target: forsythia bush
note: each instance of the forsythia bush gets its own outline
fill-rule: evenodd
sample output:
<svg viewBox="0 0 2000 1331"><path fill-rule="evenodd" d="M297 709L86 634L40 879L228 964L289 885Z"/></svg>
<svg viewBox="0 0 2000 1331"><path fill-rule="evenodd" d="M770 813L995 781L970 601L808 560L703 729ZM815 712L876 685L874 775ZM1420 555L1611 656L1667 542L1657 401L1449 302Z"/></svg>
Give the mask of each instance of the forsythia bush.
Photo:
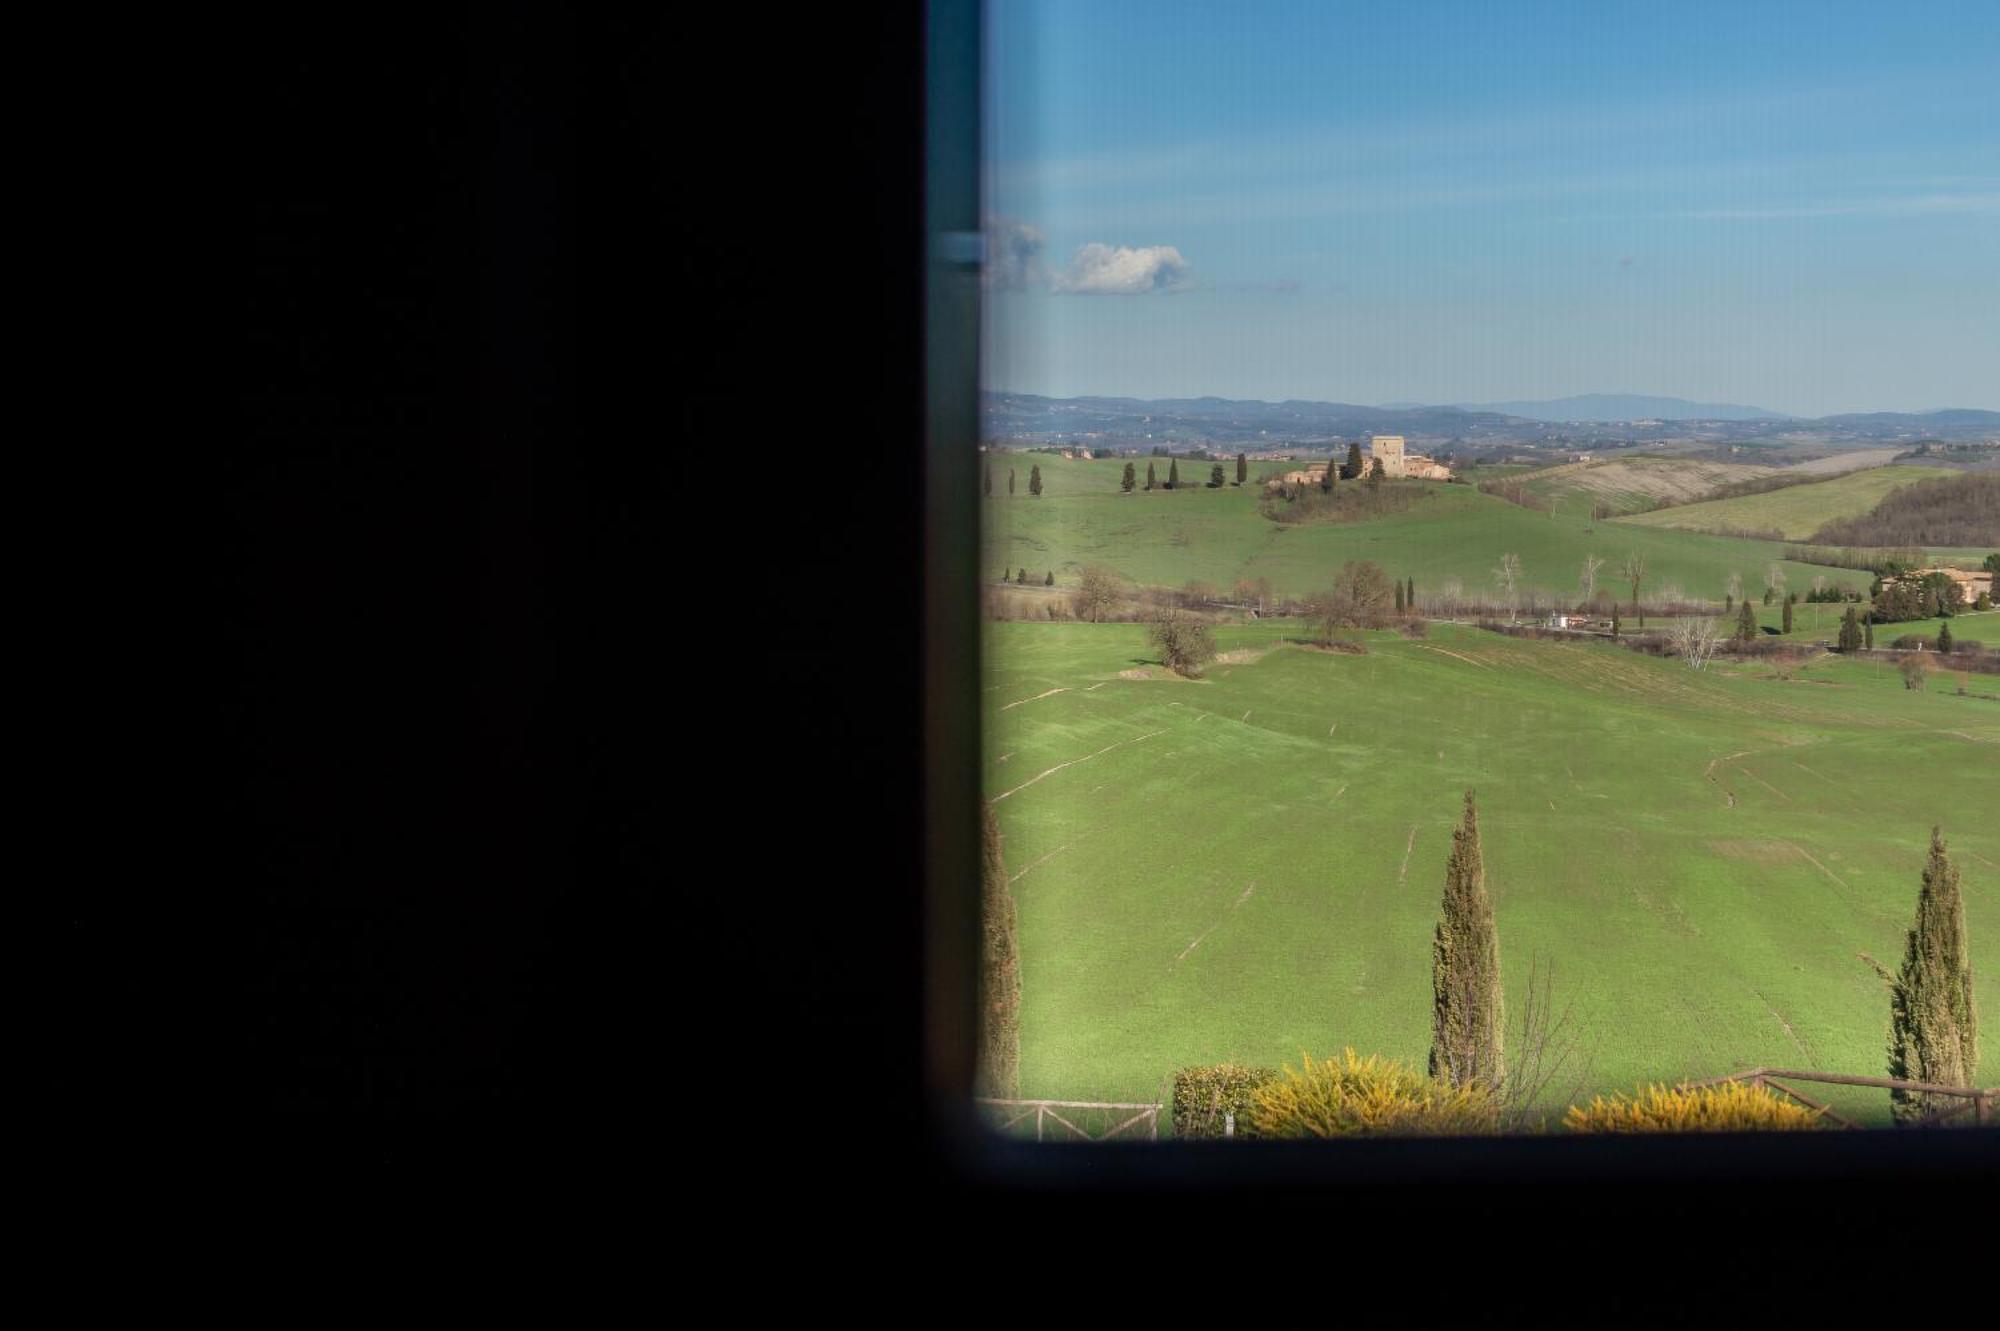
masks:
<svg viewBox="0 0 2000 1331"><path fill-rule="evenodd" d="M1174 1136L1182 1138L1219 1138L1225 1135L1225 1114L1235 1114L1235 1136L1254 1136L1247 1122L1248 1105L1257 1088L1277 1078L1275 1070L1224 1064L1184 1068L1174 1074L1172 1104Z"/></svg>
<svg viewBox="0 0 2000 1331"><path fill-rule="evenodd" d="M1348 1048L1339 1059L1316 1064L1306 1057L1302 1071L1285 1068L1283 1077L1255 1090L1247 1117L1256 1136L1296 1138L1356 1135L1483 1135L1498 1132L1499 1104L1491 1092L1477 1085L1454 1089L1445 1081L1431 1079L1403 1065L1374 1056L1363 1059Z"/></svg>
<svg viewBox="0 0 2000 1331"><path fill-rule="evenodd" d="M1822 1115L1767 1089L1732 1082L1690 1090L1650 1084L1632 1097L1620 1093L1608 1101L1599 1095L1587 1106L1570 1106L1563 1125L1573 1132L1710 1132L1814 1129L1822 1126Z"/></svg>

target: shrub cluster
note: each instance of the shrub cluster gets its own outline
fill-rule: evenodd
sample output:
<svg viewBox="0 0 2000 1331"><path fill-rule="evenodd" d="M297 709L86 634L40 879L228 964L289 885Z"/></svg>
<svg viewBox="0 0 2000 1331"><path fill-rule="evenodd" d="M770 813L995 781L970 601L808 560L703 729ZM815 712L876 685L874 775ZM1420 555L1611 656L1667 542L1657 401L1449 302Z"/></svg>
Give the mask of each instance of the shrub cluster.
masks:
<svg viewBox="0 0 2000 1331"><path fill-rule="evenodd" d="M1248 1122L1250 1104L1257 1089L1277 1079L1276 1070L1225 1064L1184 1068L1174 1074L1172 1097L1173 1135L1183 1138L1220 1138L1225 1135L1227 1115L1235 1115L1234 1136L1255 1135Z"/></svg>
<svg viewBox="0 0 2000 1331"><path fill-rule="evenodd" d="M1501 1104L1491 1090L1475 1083L1454 1089L1447 1081L1431 1079L1402 1064L1372 1056L1361 1058L1350 1048L1338 1059L1317 1063L1306 1057L1301 1070L1285 1069L1282 1077L1259 1087L1252 1097L1247 1120L1257 1136L1284 1138L1320 1138L1355 1135L1489 1135L1499 1130Z"/></svg>
<svg viewBox="0 0 2000 1331"><path fill-rule="evenodd" d="M1764 1088L1732 1082L1692 1089L1649 1085L1630 1097L1621 1093L1610 1099L1595 1097L1588 1106L1571 1106L1563 1120L1566 1130L1583 1133L1715 1132L1817 1129L1824 1125L1822 1115Z"/></svg>

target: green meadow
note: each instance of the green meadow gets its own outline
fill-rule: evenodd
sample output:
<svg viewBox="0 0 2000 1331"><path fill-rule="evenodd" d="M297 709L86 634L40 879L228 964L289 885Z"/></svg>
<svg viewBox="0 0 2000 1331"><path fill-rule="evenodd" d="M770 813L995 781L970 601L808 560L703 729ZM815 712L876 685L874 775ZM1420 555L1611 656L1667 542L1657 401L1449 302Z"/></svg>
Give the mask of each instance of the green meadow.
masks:
<svg viewBox="0 0 2000 1331"><path fill-rule="evenodd" d="M1085 564L1104 563L1139 584L1175 587L1196 579L1227 590L1239 579L1268 578L1278 596L1308 594L1325 585L1346 560L1374 560L1393 578L1415 577L1420 597L1456 577L1468 596L1494 595L1493 570L1506 552L1521 557L1521 587L1571 599L1586 553L1604 559L1599 585L1618 590L1617 565L1630 552L1647 560L1646 596L1671 586L1719 601L1731 572L1760 587L1764 568L1776 559L1784 565L1791 588L1808 587L1815 575L1865 590L1870 574L1782 561L1782 545L1590 519L1583 503L1552 515L1533 512L1465 485L1414 481L1388 483L1413 497L1406 511L1362 522L1285 525L1266 519L1259 511L1260 478L1300 464L1253 464L1248 485L1206 489L1210 464L1181 461L1182 490L1120 493L1123 460L1067 461L1049 454L994 455L994 494L985 504L984 548L990 577L1025 566L1037 583L1052 570L1059 585L1073 585ZM1027 492L1031 465L1041 465L1045 492L1037 499ZM1165 459L1133 459L1142 485L1149 460L1165 478ZM1008 468L1016 472L1017 493L1006 495ZM1234 459L1223 465L1233 480Z"/></svg>
<svg viewBox="0 0 2000 1331"><path fill-rule="evenodd" d="M1429 1042L1431 940L1450 835L1464 789L1475 788L1511 1011L1522 1001L1531 962L1553 966L1557 1003L1571 1002L1592 1054L1590 1089L1716 1075L1758 1064L1871 1074L1883 1072L1888 994L1860 953L1894 967L1912 918L1930 825L1942 823L1962 874L1980 1006L2000 1015L2000 703L1940 686L1913 693L1887 667L1826 657L1782 677L1766 665L1690 669L1599 642L1524 641L1442 624L1421 642L1375 633L1360 657L1289 644L1295 621L1218 627L1224 655L1199 682L1161 676L1141 625L992 623L986 633L984 786L1000 824L1017 907L1022 985L1021 1095L1080 1100L1159 1100L1175 1067L1233 1059L1275 1065L1351 1047L1423 1064ZM1261 569L1294 591L1341 558L1376 557L1395 574L1475 576L1494 542L1559 568L1581 555L1582 531L1457 488L1389 533L1292 531L1275 539L1240 519L1249 497L1228 491L1102 501L1119 512L1093 517L1082 488L1074 499L1042 500L1006 537L1048 541L1055 561L1125 555L1131 574L1161 583ZM1650 549L1673 577L1716 582L1744 542ZM1886 1121L1884 1093L1860 1090L1829 1097L1842 1111ZM1981 1082L2000 1072L2000 1018L1983 1025ZM1187 547L1138 539L1156 525L1202 532ZM1063 537L1046 515L1067 510L1082 532Z"/></svg>

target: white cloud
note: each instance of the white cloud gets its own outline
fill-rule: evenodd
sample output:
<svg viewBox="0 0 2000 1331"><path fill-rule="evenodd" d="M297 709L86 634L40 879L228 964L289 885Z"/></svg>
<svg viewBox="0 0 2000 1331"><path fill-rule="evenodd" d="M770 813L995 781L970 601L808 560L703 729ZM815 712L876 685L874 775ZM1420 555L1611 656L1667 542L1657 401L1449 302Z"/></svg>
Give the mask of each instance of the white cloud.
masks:
<svg viewBox="0 0 2000 1331"><path fill-rule="evenodd" d="M1039 257L1045 241L1042 233L1032 226L1011 219L996 217L989 219L985 230L986 246L984 277L988 286L1009 290L1021 290L1046 280Z"/></svg>
<svg viewBox="0 0 2000 1331"><path fill-rule="evenodd" d="M1155 291L1173 291L1188 285L1190 267L1175 246L1115 247L1095 242L1079 247L1065 269L1051 276L1050 284L1053 291L1086 294L1140 294Z"/></svg>

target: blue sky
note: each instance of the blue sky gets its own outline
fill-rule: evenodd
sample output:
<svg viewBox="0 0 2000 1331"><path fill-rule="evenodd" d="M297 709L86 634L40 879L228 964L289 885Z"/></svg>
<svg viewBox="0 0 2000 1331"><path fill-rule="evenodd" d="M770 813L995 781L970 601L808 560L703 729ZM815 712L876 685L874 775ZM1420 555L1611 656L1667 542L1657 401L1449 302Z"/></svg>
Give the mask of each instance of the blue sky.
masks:
<svg viewBox="0 0 2000 1331"><path fill-rule="evenodd" d="M1623 3L1220 4L989 0L986 207L991 220L986 375L989 387L1032 393L1449 403L1634 391L1749 404L1797 414L2000 405L2000 3Z"/></svg>

